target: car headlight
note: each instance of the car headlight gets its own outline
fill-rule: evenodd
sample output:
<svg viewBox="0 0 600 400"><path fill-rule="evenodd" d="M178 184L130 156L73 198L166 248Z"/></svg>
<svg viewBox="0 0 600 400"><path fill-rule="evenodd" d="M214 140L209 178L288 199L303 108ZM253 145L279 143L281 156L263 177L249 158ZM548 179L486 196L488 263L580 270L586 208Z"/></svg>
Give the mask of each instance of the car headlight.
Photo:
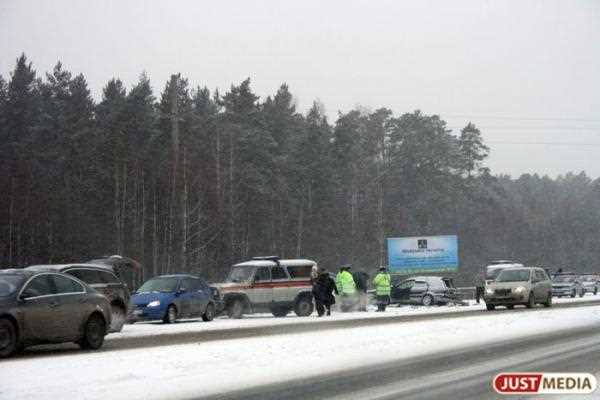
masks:
<svg viewBox="0 0 600 400"><path fill-rule="evenodd" d="M158 300L156 300L151 302L146 306L149 307L156 307L160 306L160 301Z"/></svg>
<svg viewBox="0 0 600 400"><path fill-rule="evenodd" d="M524 292L526 290L525 287L521 287L523 286L519 287L518 286L515 290L515 293L519 294Z"/></svg>
<svg viewBox="0 0 600 400"><path fill-rule="evenodd" d="M495 292L490 288L486 288L486 294L492 294Z"/></svg>

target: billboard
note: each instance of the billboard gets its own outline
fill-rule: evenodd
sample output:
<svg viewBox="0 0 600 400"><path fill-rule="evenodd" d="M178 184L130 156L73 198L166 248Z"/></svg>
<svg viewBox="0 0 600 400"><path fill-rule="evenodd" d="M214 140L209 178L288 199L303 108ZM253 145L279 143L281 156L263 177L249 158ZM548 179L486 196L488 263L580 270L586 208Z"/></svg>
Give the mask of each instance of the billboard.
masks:
<svg viewBox="0 0 600 400"><path fill-rule="evenodd" d="M435 272L450 272L457 271L458 267L458 239L456 235L448 235L444 236L427 236L396 238L387 238L388 252L388 262L389 268L391 273L408 274Z"/></svg>

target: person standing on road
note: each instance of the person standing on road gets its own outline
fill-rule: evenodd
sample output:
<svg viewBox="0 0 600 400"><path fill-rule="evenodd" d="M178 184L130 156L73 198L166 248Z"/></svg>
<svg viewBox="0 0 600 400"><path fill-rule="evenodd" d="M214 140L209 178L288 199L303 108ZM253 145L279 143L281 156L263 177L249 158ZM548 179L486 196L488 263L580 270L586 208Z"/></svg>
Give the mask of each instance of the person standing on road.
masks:
<svg viewBox="0 0 600 400"><path fill-rule="evenodd" d="M379 268L380 272L376 275L373 281L373 285L375 286L378 309L377 312L384 312L386 308L390 301L391 287L391 279L390 275L387 271L386 267L383 266Z"/></svg>
<svg viewBox="0 0 600 400"><path fill-rule="evenodd" d="M321 268L313 286L313 292L315 299L317 313L320 318L326 313L327 317L331 315L331 308L334 303L335 305L335 298L333 293L338 294L338 290L334 281L329 274L324 268Z"/></svg>
<svg viewBox="0 0 600 400"><path fill-rule="evenodd" d="M362 271L357 271L352 274L354 280L356 285L357 292L359 304L359 311L367 312L367 289L368 284L369 276L366 272Z"/></svg>
<svg viewBox="0 0 600 400"><path fill-rule="evenodd" d="M482 299L484 295L485 285L485 280L482 272L481 272L476 275L475 280L475 299L477 304L480 304L480 299Z"/></svg>
<svg viewBox="0 0 600 400"><path fill-rule="evenodd" d="M352 275L350 272L351 266L343 266L340 270L336 277L336 284L338 292L342 298L341 305L341 311L344 312L350 311L356 304L356 286Z"/></svg>

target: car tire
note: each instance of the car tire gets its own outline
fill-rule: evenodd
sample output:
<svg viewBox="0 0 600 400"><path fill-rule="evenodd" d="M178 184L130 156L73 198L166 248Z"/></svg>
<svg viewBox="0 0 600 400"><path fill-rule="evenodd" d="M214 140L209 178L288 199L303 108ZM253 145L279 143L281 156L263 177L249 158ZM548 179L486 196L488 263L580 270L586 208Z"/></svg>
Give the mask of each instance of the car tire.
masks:
<svg viewBox="0 0 600 400"><path fill-rule="evenodd" d="M513 310L514 309L514 305L507 305L506 308L510 310Z"/></svg>
<svg viewBox="0 0 600 400"><path fill-rule="evenodd" d="M84 328L84 335L77 344L83 349L92 350L96 350L102 347L106 333L106 323L104 319L100 315L96 314L92 314L87 321Z"/></svg>
<svg viewBox="0 0 600 400"><path fill-rule="evenodd" d="M536 304L535 296L533 292L532 292L529 294L528 301L526 304L526 307L532 309L530 308L534 308Z"/></svg>
<svg viewBox="0 0 600 400"><path fill-rule="evenodd" d="M16 328L12 321L8 319L4 318L0 318L0 358L8 357L18 352L20 348L19 341Z"/></svg>
<svg viewBox="0 0 600 400"><path fill-rule="evenodd" d="M110 332L120 332L125 324L127 316L125 309L121 305L117 304L113 304L111 307L111 321Z"/></svg>
<svg viewBox="0 0 600 400"><path fill-rule="evenodd" d="M598 288L595 288L593 294L596 295L598 294Z"/></svg>
<svg viewBox="0 0 600 400"><path fill-rule="evenodd" d="M584 291L586 290L582 288L579 294L580 299L581 298L584 297L584 296L586 292Z"/></svg>
<svg viewBox="0 0 600 400"><path fill-rule="evenodd" d="M570 296L571 298L575 298L577 294L575 289L574 288Z"/></svg>
<svg viewBox="0 0 600 400"><path fill-rule="evenodd" d="M294 307L294 311L298 317L305 317L311 315L314 309L314 305L313 304L312 299L307 296L304 296L297 300L297 301Z"/></svg>
<svg viewBox="0 0 600 400"><path fill-rule="evenodd" d="M549 293L547 298L546 302L543 303L544 307L548 308L552 307L552 297L553 297L551 293Z"/></svg>
<svg viewBox="0 0 600 400"><path fill-rule="evenodd" d="M209 322L213 320L215 315L215 306L211 303L209 303L206 308L205 312L202 316L202 320L205 322Z"/></svg>
<svg viewBox="0 0 600 400"><path fill-rule="evenodd" d="M434 297L428 294L422 298L421 302L423 306L430 306L434 305Z"/></svg>
<svg viewBox="0 0 600 400"><path fill-rule="evenodd" d="M495 310L495 305L493 304L486 304L486 308L488 311L492 311Z"/></svg>
<svg viewBox="0 0 600 400"><path fill-rule="evenodd" d="M244 305L242 301L238 299L236 299L232 301L231 302L227 308L227 314L229 318L234 319L240 319L243 317Z"/></svg>
<svg viewBox="0 0 600 400"><path fill-rule="evenodd" d="M272 307L271 310L271 312L275 318L276 317L281 318L287 316L290 310L288 308L284 307Z"/></svg>
<svg viewBox="0 0 600 400"><path fill-rule="evenodd" d="M166 312L164 317L163 318L163 322L167 324L172 324L176 322L177 316L177 308L173 305L169 305Z"/></svg>

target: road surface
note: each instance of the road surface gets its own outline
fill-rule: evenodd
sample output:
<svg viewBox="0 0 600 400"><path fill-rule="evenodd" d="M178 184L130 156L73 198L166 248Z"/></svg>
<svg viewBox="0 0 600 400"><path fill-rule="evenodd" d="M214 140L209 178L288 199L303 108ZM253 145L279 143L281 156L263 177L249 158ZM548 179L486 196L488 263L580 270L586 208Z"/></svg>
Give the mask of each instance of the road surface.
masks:
<svg viewBox="0 0 600 400"><path fill-rule="evenodd" d="M506 397L495 393L491 386L492 379L497 373L514 371L523 372L531 371L554 372L588 372L600 377L600 321L593 326L583 329L558 331L548 335L541 335L498 343L481 348L466 347L458 350L409 359L404 359L375 366L344 371L309 380L304 379L290 381L207 397L200 397L196 399L227 400L243 399L250 400L303 399L368 400L372 399L385 400L399 399L408 400L437 399L497 399ZM600 391L593 394L582 398L600 399ZM511 395L511 399L519 398Z"/></svg>

